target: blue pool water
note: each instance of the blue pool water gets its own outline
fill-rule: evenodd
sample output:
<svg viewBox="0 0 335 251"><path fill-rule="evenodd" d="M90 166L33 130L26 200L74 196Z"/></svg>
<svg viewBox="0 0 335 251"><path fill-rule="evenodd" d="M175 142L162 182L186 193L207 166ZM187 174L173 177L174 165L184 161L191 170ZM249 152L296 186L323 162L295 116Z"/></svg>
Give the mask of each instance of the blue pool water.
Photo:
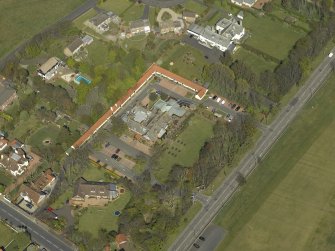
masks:
<svg viewBox="0 0 335 251"><path fill-rule="evenodd" d="M91 82L92 81L88 79L81 75L79 75L75 77L75 81L77 84L81 84L79 83L84 82L86 84L90 84Z"/></svg>

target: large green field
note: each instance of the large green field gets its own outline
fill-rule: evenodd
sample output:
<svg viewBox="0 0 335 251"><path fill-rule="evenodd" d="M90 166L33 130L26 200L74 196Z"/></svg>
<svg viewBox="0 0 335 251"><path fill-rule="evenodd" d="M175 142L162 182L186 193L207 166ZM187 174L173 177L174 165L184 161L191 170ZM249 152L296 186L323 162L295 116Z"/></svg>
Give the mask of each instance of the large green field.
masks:
<svg viewBox="0 0 335 251"><path fill-rule="evenodd" d="M51 0L0 0L0 35L1 33L0 42L0 57L4 55L14 48L23 41L30 38L47 26L55 22L70 12L85 0L59 0L55 1Z"/></svg>
<svg viewBox="0 0 335 251"><path fill-rule="evenodd" d="M226 229L228 233L218 250L247 250L251 251L270 250L275 251L290 250L294 251L305 250L311 251L318 250L326 251L335 250L335 239L334 235L335 229L335 171L334 167L335 159L334 151L335 147L335 114L333 110L335 91L335 76L333 75L328 82L306 106L303 111L269 153L267 157L250 177L245 185L229 204L221 212L215 221Z"/></svg>
<svg viewBox="0 0 335 251"><path fill-rule="evenodd" d="M199 115L196 115L191 118L187 127L176 138L169 146L167 150L165 150L160 159L159 164L155 171L156 178L162 181L166 178L171 168L175 164L179 164L183 166L189 166L193 165L198 158L200 150L204 143L213 133L212 128L213 125L212 122Z"/></svg>
<svg viewBox="0 0 335 251"><path fill-rule="evenodd" d="M7 246L5 250L12 251L23 250L27 247L30 242L29 236L25 233L18 233L14 232L11 228L0 222L0 246Z"/></svg>
<svg viewBox="0 0 335 251"><path fill-rule="evenodd" d="M243 24L246 29L250 34L245 43L263 52L280 60L285 59L289 51L294 45L297 40L306 34L300 29L293 27L286 23L277 19L266 16L260 16L256 17L250 13L246 12L244 17Z"/></svg>

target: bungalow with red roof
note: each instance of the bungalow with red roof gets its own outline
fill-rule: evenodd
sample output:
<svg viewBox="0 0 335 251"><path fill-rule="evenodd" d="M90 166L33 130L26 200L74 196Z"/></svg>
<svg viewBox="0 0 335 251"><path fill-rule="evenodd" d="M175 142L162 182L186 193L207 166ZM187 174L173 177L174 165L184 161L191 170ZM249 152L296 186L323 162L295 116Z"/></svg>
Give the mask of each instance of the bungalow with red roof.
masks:
<svg viewBox="0 0 335 251"><path fill-rule="evenodd" d="M169 71L153 63L145 72L133 87L128 90L126 95L125 95L114 104L107 112L82 135L71 147L72 149L76 149L83 145L90 137L94 135L96 131L100 129L114 114L118 112L120 108L124 106L146 83L150 80L152 76L157 75L167 78L171 80L175 83L179 84L191 90L196 93L195 97L201 101L207 93L208 89L196 83Z"/></svg>

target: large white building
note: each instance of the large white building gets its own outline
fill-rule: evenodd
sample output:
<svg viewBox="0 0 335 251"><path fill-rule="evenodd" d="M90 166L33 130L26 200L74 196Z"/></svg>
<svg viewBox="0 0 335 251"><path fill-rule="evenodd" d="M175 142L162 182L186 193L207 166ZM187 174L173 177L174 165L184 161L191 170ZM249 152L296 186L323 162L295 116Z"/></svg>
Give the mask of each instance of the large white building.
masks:
<svg viewBox="0 0 335 251"><path fill-rule="evenodd" d="M233 48L235 44L239 42L245 34L245 30L243 26L241 21L232 16L228 18L224 18L217 22L216 27L206 26L206 27L195 24L191 24L187 31L187 32L195 37L198 40L200 44L210 48L216 48L224 52L229 48Z"/></svg>

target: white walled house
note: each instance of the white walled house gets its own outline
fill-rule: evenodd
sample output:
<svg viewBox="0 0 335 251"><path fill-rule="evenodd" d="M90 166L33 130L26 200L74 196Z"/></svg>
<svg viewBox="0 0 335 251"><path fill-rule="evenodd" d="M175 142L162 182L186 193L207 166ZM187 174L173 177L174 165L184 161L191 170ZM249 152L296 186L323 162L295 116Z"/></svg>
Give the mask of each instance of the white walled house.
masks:
<svg viewBox="0 0 335 251"><path fill-rule="evenodd" d="M229 49L235 47L235 43L239 43L239 42L245 34L245 30L242 25L242 21L238 20L234 17L230 16L229 18L224 18L217 22L216 27L208 26L204 27L196 24L191 24L188 29L187 32L200 42L199 43L209 48L216 48L223 52Z"/></svg>

